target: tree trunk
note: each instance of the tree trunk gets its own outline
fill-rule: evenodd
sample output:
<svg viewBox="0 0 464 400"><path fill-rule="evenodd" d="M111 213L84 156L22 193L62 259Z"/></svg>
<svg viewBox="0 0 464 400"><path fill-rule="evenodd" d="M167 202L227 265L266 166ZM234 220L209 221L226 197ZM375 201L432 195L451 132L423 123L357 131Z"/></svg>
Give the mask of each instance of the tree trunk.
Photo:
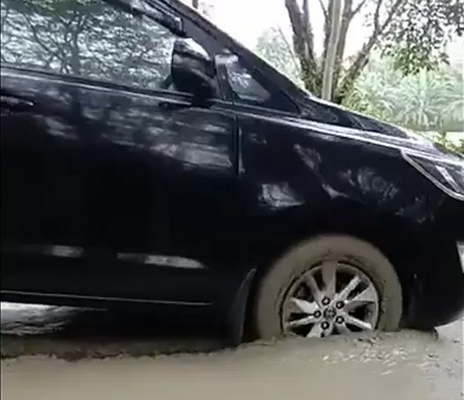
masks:
<svg viewBox="0 0 464 400"><path fill-rule="evenodd" d="M325 15L324 28L323 52L322 55L322 70L326 69L325 68L325 64L327 57L327 52L328 50L330 37L331 27L332 22L331 21L331 17L333 13L333 6L334 0L329 0L329 3L327 7L327 12L323 15Z"/></svg>
<svg viewBox="0 0 464 400"><path fill-rule="evenodd" d="M327 50L327 56L324 65L323 77L321 95L324 100L331 100L332 96L333 76L337 52L340 33L343 2L343 0L334 0L332 6L332 14L330 15L331 23L331 27Z"/></svg>
<svg viewBox="0 0 464 400"><path fill-rule="evenodd" d="M287 0L284 0L290 20L293 33L293 46L301 68L301 78L306 88L315 95L331 100L341 104L353 88L354 83L359 76L369 60L369 56L374 47L390 25L393 18L397 16L400 9L409 0L388 0L388 7L384 4L386 0L318 0L325 17L324 29L323 50L321 59L314 53L314 41L312 27L309 18L312 5L316 0ZM372 21L373 30L371 35L345 71L343 62L349 27L353 19L370 2L375 6ZM381 18L385 13L382 8L387 8L386 18Z"/></svg>
<svg viewBox="0 0 464 400"><path fill-rule="evenodd" d="M306 88L315 95L319 95L322 84L321 80L320 71L314 52L314 41L312 29L309 17L309 11L308 0L303 1L303 12L298 4L297 0L285 0L285 4L287 9L291 24L293 33L293 45L295 53L299 60L301 72L301 78Z"/></svg>
<svg viewBox="0 0 464 400"><path fill-rule="evenodd" d="M381 36L389 26L392 20L407 0L395 0L391 6L385 19L382 23L380 19L380 10L383 0L377 0L377 5L373 20L374 25L374 29L370 38L364 45L344 75L343 79L338 83L337 94L338 102L342 103L352 90L356 80L360 75L362 71L369 61L369 55Z"/></svg>

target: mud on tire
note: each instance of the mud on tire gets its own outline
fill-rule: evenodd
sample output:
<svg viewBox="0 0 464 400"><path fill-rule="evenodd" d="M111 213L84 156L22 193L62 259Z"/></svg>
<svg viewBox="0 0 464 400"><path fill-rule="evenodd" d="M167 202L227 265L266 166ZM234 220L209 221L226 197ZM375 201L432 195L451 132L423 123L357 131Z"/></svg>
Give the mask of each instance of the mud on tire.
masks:
<svg viewBox="0 0 464 400"><path fill-rule="evenodd" d="M366 242L350 236L340 235L325 235L312 238L303 242L291 249L273 264L259 284L253 308L254 331L258 338L270 338L283 335L283 329L281 319L281 309L287 292L292 283L315 265L328 258L348 262L354 265L370 279L376 288L379 295L379 315L376 329L386 331L393 331L398 329L402 314L402 288L398 277L393 266L380 250Z"/></svg>

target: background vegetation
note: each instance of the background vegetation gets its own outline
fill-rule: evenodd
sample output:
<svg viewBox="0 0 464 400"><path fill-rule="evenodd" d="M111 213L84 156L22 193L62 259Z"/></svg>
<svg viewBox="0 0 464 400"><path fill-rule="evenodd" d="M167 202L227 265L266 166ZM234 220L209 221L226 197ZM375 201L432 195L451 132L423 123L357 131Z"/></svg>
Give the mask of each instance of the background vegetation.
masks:
<svg viewBox="0 0 464 400"><path fill-rule="evenodd" d="M442 61L433 68L425 67L413 72L406 73L395 66L395 59L379 50L373 52L368 63L355 81L351 90L342 100L342 104L347 107L370 115L382 120L416 131L440 142L450 148L464 153L464 139L460 144L452 141L447 136L447 132L463 132L464 116L464 86L461 62L450 65L447 61ZM301 70L291 44L279 28L271 28L263 33L258 40L256 51L276 68L302 87L306 86L301 78Z"/></svg>

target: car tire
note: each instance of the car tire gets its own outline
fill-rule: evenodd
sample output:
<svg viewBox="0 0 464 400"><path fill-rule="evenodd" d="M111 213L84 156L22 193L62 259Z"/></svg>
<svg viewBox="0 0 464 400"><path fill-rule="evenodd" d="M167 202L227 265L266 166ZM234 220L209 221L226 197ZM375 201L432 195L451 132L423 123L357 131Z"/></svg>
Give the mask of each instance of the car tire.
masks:
<svg viewBox="0 0 464 400"><path fill-rule="evenodd" d="M379 301L377 330L388 331L394 331L398 329L402 315L402 288L397 274L393 266L382 252L371 244L351 236L341 235L324 235L307 240L293 248L274 263L259 283L253 309L254 326L257 337L265 339L282 336L284 332L281 319L282 305L287 292L294 281L328 257L353 264L368 277L377 289Z"/></svg>

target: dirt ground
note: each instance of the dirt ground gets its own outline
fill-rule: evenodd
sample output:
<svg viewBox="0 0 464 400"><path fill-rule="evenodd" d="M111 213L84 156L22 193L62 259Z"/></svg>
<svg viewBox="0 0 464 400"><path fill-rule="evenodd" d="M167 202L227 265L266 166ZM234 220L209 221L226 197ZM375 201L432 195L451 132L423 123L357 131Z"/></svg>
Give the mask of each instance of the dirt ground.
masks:
<svg viewBox="0 0 464 400"><path fill-rule="evenodd" d="M115 314L110 312L2 304L1 317L2 341L1 345L2 359L1 364L2 400L102 400L153 399L162 400L203 399L273 399L378 400L458 400L463 398L463 320L439 329L439 334L406 331L393 334L378 334L319 340L289 339L277 342L246 344L237 349L222 349L218 339L207 335L210 331L207 320L199 322L180 317L167 324L154 317Z"/></svg>

